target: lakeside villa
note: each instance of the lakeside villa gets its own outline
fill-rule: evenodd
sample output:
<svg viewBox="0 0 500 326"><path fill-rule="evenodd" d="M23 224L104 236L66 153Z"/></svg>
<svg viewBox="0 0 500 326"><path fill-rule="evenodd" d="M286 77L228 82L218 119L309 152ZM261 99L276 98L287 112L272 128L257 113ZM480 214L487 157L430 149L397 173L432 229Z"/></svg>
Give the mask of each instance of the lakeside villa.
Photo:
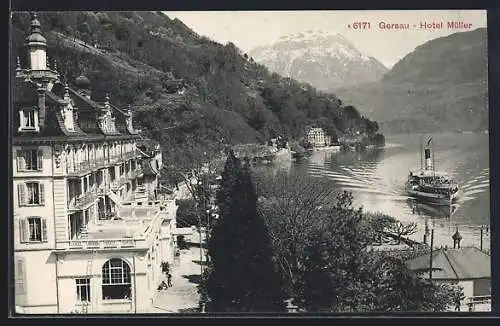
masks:
<svg viewBox="0 0 500 326"><path fill-rule="evenodd" d="M31 22L31 32L26 39L29 67L22 67L18 57L15 79L12 84L13 134L12 160L13 166L13 200L15 303L19 313L60 313L81 312L85 313L146 312L162 276L161 265L162 259L172 263L174 257L177 207L174 198L161 192L158 182L162 164L162 155L159 145L143 139L134 128L131 110L118 108L112 105L108 96L101 103L92 98L90 81L84 76L78 77L72 86L62 82L55 64L49 66L46 52L47 44L41 32L39 19L33 14Z"/></svg>
<svg viewBox="0 0 500 326"><path fill-rule="evenodd" d="M307 139L310 144L314 147L321 147L330 145L331 141L331 136L327 135L323 129L324 128L310 128L307 133Z"/></svg>

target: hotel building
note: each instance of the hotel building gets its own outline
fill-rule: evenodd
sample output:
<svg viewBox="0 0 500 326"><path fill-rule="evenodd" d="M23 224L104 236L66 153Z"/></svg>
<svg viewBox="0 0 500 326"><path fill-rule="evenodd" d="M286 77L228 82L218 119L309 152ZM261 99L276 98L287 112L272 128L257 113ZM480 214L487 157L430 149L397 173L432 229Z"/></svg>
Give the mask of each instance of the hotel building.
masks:
<svg viewBox="0 0 500 326"><path fill-rule="evenodd" d="M144 140L134 128L131 110L113 106L108 96L101 103L92 98L89 80L84 76L78 77L71 86L62 82L55 65L49 67L46 52L46 39L40 34L40 21L33 14L31 24L31 32L26 39L29 67L21 67L19 58L12 84L12 134L13 225L15 293L15 305L21 313L80 313L147 312L161 277L161 261L173 261L175 242L173 234L176 227L176 201L159 191L158 179L163 163L159 145L151 146L152 141Z"/></svg>
<svg viewBox="0 0 500 326"><path fill-rule="evenodd" d="M331 141L331 137L328 135L326 135L325 131L321 128L310 128L308 132L307 133L307 139L310 144L314 147L320 147L330 145Z"/></svg>

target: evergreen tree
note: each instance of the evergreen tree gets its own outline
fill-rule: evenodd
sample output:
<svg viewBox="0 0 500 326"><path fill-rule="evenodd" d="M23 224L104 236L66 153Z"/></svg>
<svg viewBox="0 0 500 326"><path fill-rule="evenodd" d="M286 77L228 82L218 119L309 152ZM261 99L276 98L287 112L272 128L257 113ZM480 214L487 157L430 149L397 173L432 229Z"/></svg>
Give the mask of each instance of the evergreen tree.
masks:
<svg viewBox="0 0 500 326"><path fill-rule="evenodd" d="M208 247L210 258L210 273L207 277L206 292L208 299L207 310L217 312L274 312L283 310L284 304L280 278L273 261L273 255L268 232L262 219L257 212L257 200L248 165L243 166L240 160L230 151L222 175L221 188L217 196L220 213L219 218L209 242Z"/></svg>

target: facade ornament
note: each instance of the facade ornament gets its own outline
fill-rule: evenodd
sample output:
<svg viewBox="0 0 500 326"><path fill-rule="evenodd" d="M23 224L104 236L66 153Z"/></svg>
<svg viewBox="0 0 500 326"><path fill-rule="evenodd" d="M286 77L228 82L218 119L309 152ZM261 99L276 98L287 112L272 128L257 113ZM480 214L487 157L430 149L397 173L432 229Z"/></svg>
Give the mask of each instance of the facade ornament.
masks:
<svg viewBox="0 0 500 326"><path fill-rule="evenodd" d="M64 84L64 101L65 99L68 103L70 102L69 87L66 81Z"/></svg>
<svg viewBox="0 0 500 326"><path fill-rule="evenodd" d="M17 56L17 60L16 71L18 71L18 72L22 70L20 63L20 58L21 57Z"/></svg>
<svg viewBox="0 0 500 326"><path fill-rule="evenodd" d="M106 108L109 108L110 104L110 100L109 93L106 93L105 100L104 104Z"/></svg>
<svg viewBox="0 0 500 326"><path fill-rule="evenodd" d="M56 167L59 168L61 164L61 157L63 150L62 146L58 145L55 145L54 149L55 159Z"/></svg>

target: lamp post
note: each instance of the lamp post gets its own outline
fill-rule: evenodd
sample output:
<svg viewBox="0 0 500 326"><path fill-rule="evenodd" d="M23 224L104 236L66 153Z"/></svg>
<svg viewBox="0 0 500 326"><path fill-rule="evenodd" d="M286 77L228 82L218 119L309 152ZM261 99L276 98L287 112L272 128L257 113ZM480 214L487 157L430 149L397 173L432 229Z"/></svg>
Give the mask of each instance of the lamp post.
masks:
<svg viewBox="0 0 500 326"><path fill-rule="evenodd" d="M480 249L482 252L483 248L483 226L481 226L480 231Z"/></svg>
<svg viewBox="0 0 500 326"><path fill-rule="evenodd" d="M433 255L432 257L433 249L434 231L434 229L431 229L430 247L430 253L429 276L429 280L432 281L432 269Z"/></svg>
<svg viewBox="0 0 500 326"><path fill-rule="evenodd" d="M458 230L458 225L456 228L456 232L452 235L452 239L454 244L454 249L458 247L459 250L460 248L460 242L462 239L462 237Z"/></svg>

